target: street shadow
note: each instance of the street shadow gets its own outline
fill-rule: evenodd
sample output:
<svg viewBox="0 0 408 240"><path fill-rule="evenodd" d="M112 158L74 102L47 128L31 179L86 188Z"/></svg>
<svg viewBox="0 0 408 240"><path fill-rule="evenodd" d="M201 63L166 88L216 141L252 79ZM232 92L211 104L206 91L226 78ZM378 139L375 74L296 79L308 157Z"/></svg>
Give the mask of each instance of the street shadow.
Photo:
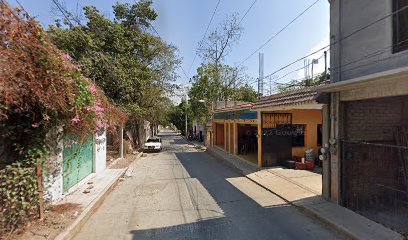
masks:
<svg viewBox="0 0 408 240"><path fill-rule="evenodd" d="M196 222L152 229L138 230L131 231L134 240L147 239L332 239L334 235L332 232L299 212L298 210L291 206L284 203L280 204L262 205L253 198L246 194L231 183L231 179L236 179L243 178L243 176L220 162L205 152L176 152L174 153L191 178L197 179L208 192L217 204L222 210L223 216L212 219L198 219ZM264 196L271 196L262 191L267 191L256 185L250 185L256 191L255 195L262 192ZM186 141L182 139L174 139L174 143L179 144L186 144Z"/></svg>

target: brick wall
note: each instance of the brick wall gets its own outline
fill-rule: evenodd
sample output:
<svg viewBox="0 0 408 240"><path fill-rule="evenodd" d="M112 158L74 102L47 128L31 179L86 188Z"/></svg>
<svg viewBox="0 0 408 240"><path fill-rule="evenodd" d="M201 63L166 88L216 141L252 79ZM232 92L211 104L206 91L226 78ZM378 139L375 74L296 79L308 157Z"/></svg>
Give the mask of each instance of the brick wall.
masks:
<svg viewBox="0 0 408 240"><path fill-rule="evenodd" d="M346 125L345 123L346 137L348 140L359 141L381 141L386 142L393 141L393 127L401 126L402 122L403 98L385 98L379 99L347 102L346 105Z"/></svg>
<svg viewBox="0 0 408 240"><path fill-rule="evenodd" d="M345 141L342 147L342 159L344 172L341 174L344 182L342 193L345 206L362 214L366 211L370 211L379 207L388 205L399 197L400 192L405 191L405 186L400 177L401 167L399 156L399 152L394 148L372 144L355 143L354 141L373 142L390 144L394 144L393 128L402 125L406 125L407 114L406 105L408 97L394 97L392 98L387 98L345 102L345 138L353 142ZM402 201L406 201L406 195Z"/></svg>

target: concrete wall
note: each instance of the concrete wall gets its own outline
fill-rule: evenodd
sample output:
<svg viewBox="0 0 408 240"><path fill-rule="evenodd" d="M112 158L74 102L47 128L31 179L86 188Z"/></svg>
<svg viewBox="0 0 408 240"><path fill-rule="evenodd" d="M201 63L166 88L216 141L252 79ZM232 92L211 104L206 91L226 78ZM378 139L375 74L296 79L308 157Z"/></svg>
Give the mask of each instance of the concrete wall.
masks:
<svg viewBox="0 0 408 240"><path fill-rule="evenodd" d="M43 180L44 190L44 199L51 203L55 203L62 199L63 195L63 177L62 175L63 171L62 167L63 163L63 145L61 141L58 145L59 152L50 156L44 165L48 168L44 172Z"/></svg>
<svg viewBox="0 0 408 240"><path fill-rule="evenodd" d="M106 167L106 133L105 131L103 132L95 135L94 148L94 172L97 173L102 172Z"/></svg>
<svg viewBox="0 0 408 240"><path fill-rule="evenodd" d="M345 37L359 29L372 23L379 19L384 17L392 12L392 0L332 0L330 8L330 29L331 43L339 42L332 47L330 52L332 81L341 81L397 68L408 66L408 50L393 54L392 51L392 17L387 18L366 29L361 31L346 39L341 41Z"/></svg>
<svg viewBox="0 0 408 240"><path fill-rule="evenodd" d="M58 145L59 151L55 154L49 157L49 159L45 164L47 169L44 175L44 198L51 203L55 203L59 201L63 198L64 194L63 187L63 145L62 140ZM106 169L106 131L95 135L94 148L93 164L94 164L93 168L95 173L99 173Z"/></svg>

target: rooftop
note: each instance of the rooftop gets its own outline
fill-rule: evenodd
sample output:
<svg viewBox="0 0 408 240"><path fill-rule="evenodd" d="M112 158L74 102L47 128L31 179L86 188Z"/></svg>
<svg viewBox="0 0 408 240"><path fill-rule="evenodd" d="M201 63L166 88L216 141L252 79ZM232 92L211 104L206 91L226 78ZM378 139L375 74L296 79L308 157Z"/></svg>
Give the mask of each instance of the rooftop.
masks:
<svg viewBox="0 0 408 240"><path fill-rule="evenodd" d="M267 107L280 107L297 105L310 104L316 104L316 99L318 95L318 90L319 86L313 86L315 87L310 87L292 91L288 92L281 93L261 98L257 101L253 103L252 109L257 109Z"/></svg>

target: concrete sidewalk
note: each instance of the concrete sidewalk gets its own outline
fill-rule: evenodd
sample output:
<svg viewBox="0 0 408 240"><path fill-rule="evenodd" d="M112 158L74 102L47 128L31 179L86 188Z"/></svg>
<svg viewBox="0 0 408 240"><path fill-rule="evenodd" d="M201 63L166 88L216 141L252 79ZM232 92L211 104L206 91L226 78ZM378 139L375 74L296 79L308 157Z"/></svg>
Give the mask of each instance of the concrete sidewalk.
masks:
<svg viewBox="0 0 408 240"><path fill-rule="evenodd" d="M354 239L368 239L372 240L393 239L405 239L402 235L389 229L358 214L325 199L321 195L321 178L319 186L319 180L317 174L305 171L277 168L261 169L218 148L206 148L209 154L226 163L260 186L277 195L287 202L297 207L302 211L344 233Z"/></svg>
<svg viewBox="0 0 408 240"><path fill-rule="evenodd" d="M75 221L67 228L54 239L57 240L63 240L70 239L79 231L82 226L103 201L105 196L110 192L118 181L120 177L124 174L127 168L123 169L106 169L102 172L96 174L92 174L91 177L86 179L86 183L81 184L76 190L69 194L61 201L57 204L71 203L72 204L79 204L80 208L83 210Z"/></svg>

